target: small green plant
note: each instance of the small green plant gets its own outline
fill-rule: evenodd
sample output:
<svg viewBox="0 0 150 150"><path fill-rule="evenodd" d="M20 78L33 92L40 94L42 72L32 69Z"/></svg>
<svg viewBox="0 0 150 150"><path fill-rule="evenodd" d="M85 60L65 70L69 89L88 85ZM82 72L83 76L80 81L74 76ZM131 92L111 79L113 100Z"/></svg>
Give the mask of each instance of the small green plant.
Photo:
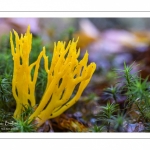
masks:
<svg viewBox="0 0 150 150"><path fill-rule="evenodd" d="M15 122L13 127L11 131L12 132L35 132L36 131L36 127L31 121L30 124L28 119L24 120L17 119L19 120L15 119Z"/></svg>
<svg viewBox="0 0 150 150"><path fill-rule="evenodd" d="M136 109L138 109L134 111L139 111L140 115L140 120L141 118L144 122L148 122L150 119L150 88L150 83L148 81L148 76L146 79L142 79L137 73L131 73L131 72L133 68L133 64L129 65L131 66L126 66L125 62L124 65L124 69L119 71L123 73L122 76L119 77L124 78L124 83L122 85L122 90L124 90L127 97L127 99L125 105L128 109L131 109L134 103L135 106L136 104ZM133 111L135 110L130 110Z"/></svg>
<svg viewBox="0 0 150 150"><path fill-rule="evenodd" d="M111 117L115 114L114 113L118 111L118 105L113 103L108 102L106 106L103 106L99 107L103 110L100 112L100 116L99 114L98 117L97 121L102 121L103 123L104 124L105 124L107 128L107 132L110 132L111 123L113 118Z"/></svg>
<svg viewBox="0 0 150 150"><path fill-rule="evenodd" d="M121 92L120 88L116 86L112 86L110 87L105 89L103 93L103 95L105 98L105 100L112 100L116 103L118 103L118 99L119 97L117 96L120 96Z"/></svg>
<svg viewBox="0 0 150 150"><path fill-rule="evenodd" d="M126 116L122 114L118 113L116 116L112 116L112 118L113 122L112 120L113 126L115 131L119 132L123 132L124 131L124 127L123 126L126 119Z"/></svg>
<svg viewBox="0 0 150 150"><path fill-rule="evenodd" d="M89 130L92 132L103 132L105 130L105 126L101 125L102 126L95 125Z"/></svg>
<svg viewBox="0 0 150 150"><path fill-rule="evenodd" d="M23 106L24 110L21 114L22 115L18 118L20 119L15 119L14 117L14 122L13 127L11 131L12 132L35 132L37 128L36 125L33 121L31 122L29 122L29 116L33 113L35 108L30 106Z"/></svg>
<svg viewBox="0 0 150 150"><path fill-rule="evenodd" d="M115 69L113 70L117 73L117 77L119 80L120 78L122 82L123 79L124 86L128 86L127 87L132 85L132 82L134 82L134 79L138 77L138 72L134 73L133 74L133 69L134 63L133 63L129 66L128 67L124 61L124 69Z"/></svg>
<svg viewBox="0 0 150 150"><path fill-rule="evenodd" d="M33 124L33 122L29 122L29 120L28 119L24 120L20 119L15 119L14 125L11 131L12 132L35 132L36 130L36 126L37 125Z"/></svg>

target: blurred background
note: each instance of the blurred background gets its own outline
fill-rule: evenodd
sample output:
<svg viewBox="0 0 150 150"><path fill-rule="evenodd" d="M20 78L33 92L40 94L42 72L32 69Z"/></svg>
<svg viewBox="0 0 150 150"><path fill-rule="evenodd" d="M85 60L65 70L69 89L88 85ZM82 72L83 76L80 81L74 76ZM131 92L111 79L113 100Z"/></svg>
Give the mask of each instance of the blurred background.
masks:
<svg viewBox="0 0 150 150"><path fill-rule="evenodd" d="M73 38L77 39L79 36L78 48L79 46L83 54L87 49L89 53L89 61L95 61L97 64L97 69L103 70L104 73L109 69L113 67L122 67L124 60L126 63L130 63L134 61L140 61L141 65L144 64L143 72L142 76L147 76L147 73L150 73L149 68L147 68L148 63L149 63L148 59L148 55L150 40L150 18L0 18L0 37L3 37L3 35L9 35L9 32L13 30L13 29L20 33L24 33L29 25L31 26L31 31L35 37L40 37L43 46L47 46L52 52L53 48L53 42L61 40L67 41Z"/></svg>

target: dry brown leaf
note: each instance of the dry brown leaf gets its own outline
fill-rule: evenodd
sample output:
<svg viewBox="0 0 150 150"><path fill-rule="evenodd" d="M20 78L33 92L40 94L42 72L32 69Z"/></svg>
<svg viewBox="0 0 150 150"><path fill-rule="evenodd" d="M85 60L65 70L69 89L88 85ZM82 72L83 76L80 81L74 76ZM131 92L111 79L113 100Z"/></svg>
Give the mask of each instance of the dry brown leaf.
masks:
<svg viewBox="0 0 150 150"><path fill-rule="evenodd" d="M84 125L80 122L73 118L71 118L64 114L63 114L58 117L53 119L52 124L54 127L55 128L59 129L59 131L63 131L64 132L68 131L73 132L86 132L88 131L88 127Z"/></svg>

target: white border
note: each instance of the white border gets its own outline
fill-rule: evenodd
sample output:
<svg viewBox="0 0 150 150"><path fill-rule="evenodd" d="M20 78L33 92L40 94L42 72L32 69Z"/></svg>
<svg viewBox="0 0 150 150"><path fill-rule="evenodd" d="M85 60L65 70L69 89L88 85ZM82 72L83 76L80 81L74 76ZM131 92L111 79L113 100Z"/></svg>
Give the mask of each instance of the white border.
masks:
<svg viewBox="0 0 150 150"><path fill-rule="evenodd" d="M1 0L0 5L1 12L2 11L45 11L88 11L149 11L149 0L142 0L144 1L136 0L128 0L124 1L120 0L37 0L13 0Z"/></svg>
<svg viewBox="0 0 150 150"><path fill-rule="evenodd" d="M117 133L86 133L68 133L70 132L64 133L59 133L56 132L52 133L0 133L0 139L150 139L150 134L148 133Z"/></svg>
<svg viewBox="0 0 150 150"><path fill-rule="evenodd" d="M41 11L33 12L1 12L0 10L0 17L3 18L13 17L13 18L17 17L28 18L36 17L37 18L68 18L87 18L85 17L91 18L89 17L96 18L116 18L114 17L121 18L150 18L150 12L104 12L100 11L94 12L93 11L89 12L72 12L74 11L68 12L64 11L60 12L39 12Z"/></svg>
<svg viewBox="0 0 150 150"><path fill-rule="evenodd" d="M82 149L91 150L97 150L101 149L108 150L139 150L148 149L149 145L149 139L141 140L133 140L129 139L125 140L117 139L119 140L106 139L108 140L100 139L102 140L94 139L87 140L83 139L78 139L74 140L70 139L47 139L41 140L33 139L29 139L25 140L19 139L15 140L9 139L7 140L1 140L1 148L5 150L5 149L16 150L21 150L19 149L28 150L32 150L30 149L37 150L49 149L60 150L78 150Z"/></svg>

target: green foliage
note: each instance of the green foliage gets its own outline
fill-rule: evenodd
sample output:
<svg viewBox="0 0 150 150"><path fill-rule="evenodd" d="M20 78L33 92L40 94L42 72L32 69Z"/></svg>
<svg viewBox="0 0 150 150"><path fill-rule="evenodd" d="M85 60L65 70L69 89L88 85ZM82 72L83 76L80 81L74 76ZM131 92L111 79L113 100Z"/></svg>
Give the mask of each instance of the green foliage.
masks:
<svg viewBox="0 0 150 150"><path fill-rule="evenodd" d="M10 131L11 127L12 127L11 124L8 123L11 123L13 121L12 116L13 116L13 112L9 112L4 109L0 109L0 132L6 132Z"/></svg>
<svg viewBox="0 0 150 150"><path fill-rule="evenodd" d="M36 89L36 94L37 104L40 101L41 97L43 94L45 90L47 81L47 74L44 69L44 60L42 59L40 64L41 66L39 70L38 79L37 78ZM30 63L34 62L34 60L35 62L37 58L43 47L42 48L42 44L43 46L41 38L37 37L34 37L33 40L32 47L32 51L30 55ZM49 49L49 47L46 47L46 54L48 57L49 64L51 63L52 55L52 54ZM50 65L49 66L50 68Z"/></svg>
<svg viewBox="0 0 150 150"><path fill-rule="evenodd" d="M1 75L5 74L5 73L10 75L10 73L11 75L13 71L13 67L12 56L9 54L2 52L0 55L0 65L1 63L0 68L0 73Z"/></svg>
<svg viewBox="0 0 150 150"><path fill-rule="evenodd" d="M123 126L124 123L126 119L125 115L118 113L117 115L113 116L112 115L112 120L113 126L115 130L115 131L119 132L123 132L124 131Z"/></svg>
<svg viewBox="0 0 150 150"><path fill-rule="evenodd" d="M11 52L10 50L9 37L10 36L6 35L1 37L0 46L0 81L0 132L8 132L12 126L8 124L8 123L12 121L13 112L15 108L15 102L13 98L12 93L11 87L12 79L13 66Z"/></svg>
<svg viewBox="0 0 150 150"><path fill-rule="evenodd" d="M150 82L148 82L148 76L146 79L142 79L139 74L139 72L135 72L133 71L134 63L129 66L127 66L125 62L124 64L124 68L122 69L114 69L117 74L117 81L115 85L110 87L106 88L103 93L104 99L108 101L112 101L114 103L107 102L107 104L101 107L102 111L100 111L98 120L96 121L102 121L101 123L105 125L106 125L108 133L109 132L111 128L111 131L115 131L120 132L124 131L123 125L126 120L127 123L129 119L132 119L131 114L129 113L134 112L138 115L137 122L142 121L145 126L145 130L149 131L150 127L149 123L150 121ZM125 97L124 101L120 105L119 98L121 97ZM120 109L122 108L117 106L123 105L123 109Z"/></svg>
<svg viewBox="0 0 150 150"><path fill-rule="evenodd" d="M9 39L10 41L9 36L10 35L3 35L0 40L0 51L3 52L7 52L10 48Z"/></svg>
<svg viewBox="0 0 150 150"><path fill-rule="evenodd" d="M92 132L103 132L105 130L105 126L101 125L103 126L94 125L90 130Z"/></svg>
<svg viewBox="0 0 150 150"><path fill-rule="evenodd" d="M109 100L114 100L117 104L118 97L121 93L120 87L115 86L111 86L111 87L106 88L103 93L103 94L106 98L104 99Z"/></svg>
<svg viewBox="0 0 150 150"><path fill-rule="evenodd" d="M132 85L128 87L127 93L126 93L129 98L132 98L132 101L134 98L134 101L139 101L140 99L140 101L144 100L145 103L149 106L150 106L149 99L150 96L149 91L150 93L149 88L150 85L148 81L147 83L147 77L146 79L136 78L135 78L133 83L132 81Z"/></svg>
<svg viewBox="0 0 150 150"><path fill-rule="evenodd" d="M137 75L137 73L133 74L131 73L133 65L133 64L128 67L124 62L124 70L122 70L120 71L124 73L122 77L124 77L124 83L121 88L125 90L125 94L127 97L125 108L126 107L130 109L131 109L133 104L135 104L140 114L141 118L144 122L150 121L150 87L150 83L148 82L148 78L144 79ZM136 109L135 111L137 111Z"/></svg>
<svg viewBox="0 0 150 150"><path fill-rule="evenodd" d="M37 125L33 124L33 122L30 122L30 124L28 119L25 120L21 119L16 120L18 119L15 119L15 122L13 127L11 131L12 132L35 132L36 130L36 126Z"/></svg>
<svg viewBox="0 0 150 150"><path fill-rule="evenodd" d="M37 104L39 102L42 97L43 94L45 90L47 83L47 74L44 69L41 69L39 73L36 85L36 96Z"/></svg>
<svg viewBox="0 0 150 150"><path fill-rule="evenodd" d="M110 126L112 121L112 117L114 114L114 113L118 111L118 105L113 103L108 102L106 106L101 106L100 109L102 109L99 115L98 116L97 122L98 121L102 121L104 125L105 124L107 127L107 132L110 132Z"/></svg>
<svg viewBox="0 0 150 150"><path fill-rule="evenodd" d="M27 106L23 106L24 110L20 116L20 118L18 119L14 119L14 122L13 127L11 131L12 132L35 132L37 128L36 129L36 124L32 121L33 122L29 122L29 118L32 113L33 113L35 108L30 106L26 107Z"/></svg>
<svg viewBox="0 0 150 150"><path fill-rule="evenodd" d="M9 36L7 35L3 35L5 36L2 36L0 40L1 40L0 43L0 53L1 51L0 56L0 75L2 75L6 73L8 74L12 74L13 68L13 63L11 53L9 40Z"/></svg>
<svg viewBox="0 0 150 150"><path fill-rule="evenodd" d="M123 82L124 86L128 87L132 85L132 83L134 80L134 79L138 77L138 72L136 73L132 73L134 63L129 66L128 67L124 61L124 69L114 69L114 70L117 74L117 78L122 80L121 81L121 83L123 79Z"/></svg>
<svg viewBox="0 0 150 150"><path fill-rule="evenodd" d="M11 79L12 79L10 75L5 74L5 78L4 76L3 78L4 74L3 76L0 76L0 109L4 109L6 111L12 111L12 109L11 109L14 105L15 103L12 95L11 84Z"/></svg>
<svg viewBox="0 0 150 150"><path fill-rule="evenodd" d="M111 120L111 115L112 117L113 113L117 111L117 106L119 105L112 103L108 102L106 106L102 106L100 107L102 110L101 114L102 112L101 118L106 118L104 119L108 120L108 123L110 118Z"/></svg>

